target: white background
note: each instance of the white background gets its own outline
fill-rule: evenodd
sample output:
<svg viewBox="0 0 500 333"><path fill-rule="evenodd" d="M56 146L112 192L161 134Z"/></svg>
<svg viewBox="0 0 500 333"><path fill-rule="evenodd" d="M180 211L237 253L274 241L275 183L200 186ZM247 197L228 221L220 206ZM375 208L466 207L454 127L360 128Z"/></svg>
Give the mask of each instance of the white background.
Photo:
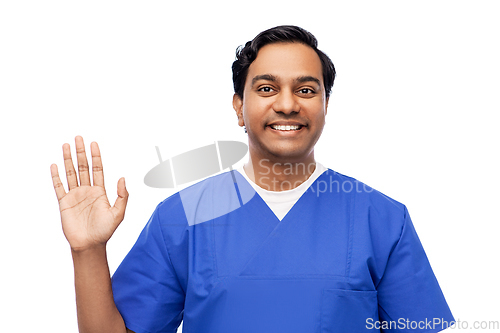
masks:
<svg viewBox="0 0 500 333"><path fill-rule="evenodd" d="M130 196L126 217L108 245L110 269L114 271L134 242L156 205L175 190L147 188L142 181L145 174L158 163L155 146L159 146L164 159L218 140L247 141L242 128L238 127L232 105L231 67L236 47L253 38L260 31L281 24L297 24L317 35L319 47L332 58L338 73L331 98L325 131L316 148L316 159L329 168L356 178L406 205L455 318L471 323L475 320L500 320L499 289L499 163L500 22L497 1L284 1L201 2L135 1L3 1L0 6L0 80L2 201L0 210L1 330L7 332L77 332L72 263L69 248L61 229L58 207L50 176L50 165L55 162L63 172L62 143L70 143L74 155L74 137L82 134L88 151L92 140L100 144L108 195L114 203L118 178L125 177Z"/></svg>

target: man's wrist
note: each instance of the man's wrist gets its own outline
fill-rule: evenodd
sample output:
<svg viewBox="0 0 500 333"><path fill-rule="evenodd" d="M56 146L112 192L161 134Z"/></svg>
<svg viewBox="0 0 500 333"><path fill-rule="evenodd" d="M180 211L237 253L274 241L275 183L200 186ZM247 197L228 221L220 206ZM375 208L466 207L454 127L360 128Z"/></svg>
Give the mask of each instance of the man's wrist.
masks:
<svg viewBox="0 0 500 333"><path fill-rule="evenodd" d="M71 252L73 257L78 256L76 257L82 256L86 256L99 255L103 253L106 253L106 243L102 244L98 244L90 246L84 247L79 247L77 248L71 247Z"/></svg>

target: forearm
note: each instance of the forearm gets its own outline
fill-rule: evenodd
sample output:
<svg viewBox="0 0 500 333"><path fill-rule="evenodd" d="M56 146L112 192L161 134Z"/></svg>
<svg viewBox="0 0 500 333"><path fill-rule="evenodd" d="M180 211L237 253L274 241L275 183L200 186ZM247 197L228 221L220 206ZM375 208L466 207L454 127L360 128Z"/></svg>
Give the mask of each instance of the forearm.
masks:
<svg viewBox="0 0 500 333"><path fill-rule="evenodd" d="M78 325L80 333L95 333L99 332L114 333L125 333L126 330L124 322L114 302L111 285L111 279L107 260L105 244L104 246L95 249L82 251L72 251L74 266L76 299L77 307Z"/></svg>

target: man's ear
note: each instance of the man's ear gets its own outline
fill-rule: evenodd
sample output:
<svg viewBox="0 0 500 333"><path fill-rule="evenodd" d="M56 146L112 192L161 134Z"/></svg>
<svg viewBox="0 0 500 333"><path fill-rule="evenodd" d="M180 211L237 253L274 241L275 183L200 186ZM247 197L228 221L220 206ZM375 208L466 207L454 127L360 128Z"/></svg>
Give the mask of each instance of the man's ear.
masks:
<svg viewBox="0 0 500 333"><path fill-rule="evenodd" d="M327 114L328 108L329 98L330 97L326 98L325 107L325 116Z"/></svg>
<svg viewBox="0 0 500 333"><path fill-rule="evenodd" d="M238 120L238 125L241 127L245 126L243 116L243 101L241 97L237 94L235 93L233 96L233 108L236 112L236 113Z"/></svg>

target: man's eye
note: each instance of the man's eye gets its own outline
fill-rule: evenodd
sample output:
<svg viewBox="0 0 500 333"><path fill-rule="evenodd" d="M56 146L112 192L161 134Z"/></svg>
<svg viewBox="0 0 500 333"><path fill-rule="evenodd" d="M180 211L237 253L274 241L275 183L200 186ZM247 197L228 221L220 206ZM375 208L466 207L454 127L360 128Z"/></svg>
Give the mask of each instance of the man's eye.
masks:
<svg viewBox="0 0 500 333"><path fill-rule="evenodd" d="M257 90L263 92L269 93L267 92L271 92L274 90L270 87L267 86L263 87L262 87Z"/></svg>
<svg viewBox="0 0 500 333"><path fill-rule="evenodd" d="M302 94L310 94L315 92L312 89L308 88L302 88L304 89L300 89L299 92Z"/></svg>

